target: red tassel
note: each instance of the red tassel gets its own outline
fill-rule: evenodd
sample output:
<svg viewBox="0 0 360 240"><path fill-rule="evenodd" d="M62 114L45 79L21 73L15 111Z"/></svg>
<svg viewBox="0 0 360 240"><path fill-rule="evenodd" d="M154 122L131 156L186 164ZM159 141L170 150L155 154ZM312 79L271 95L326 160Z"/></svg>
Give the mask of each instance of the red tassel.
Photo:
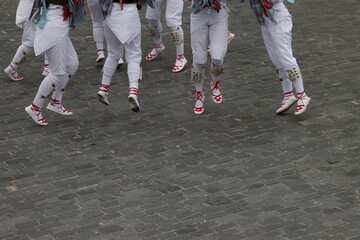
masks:
<svg viewBox="0 0 360 240"><path fill-rule="evenodd" d="M64 5L63 8L63 21L69 20L68 19L68 9L67 5Z"/></svg>
<svg viewBox="0 0 360 240"><path fill-rule="evenodd" d="M212 6L214 9L215 10L218 12L221 10L221 7L217 1L215 1Z"/></svg>
<svg viewBox="0 0 360 240"><path fill-rule="evenodd" d="M119 2L121 10L123 10L123 1L121 0L119 0Z"/></svg>
<svg viewBox="0 0 360 240"><path fill-rule="evenodd" d="M262 0L261 2L263 7L267 9L272 9L273 6L272 5L268 0Z"/></svg>
<svg viewBox="0 0 360 240"><path fill-rule="evenodd" d="M263 11L264 15L268 17L268 14L265 8L263 8Z"/></svg>

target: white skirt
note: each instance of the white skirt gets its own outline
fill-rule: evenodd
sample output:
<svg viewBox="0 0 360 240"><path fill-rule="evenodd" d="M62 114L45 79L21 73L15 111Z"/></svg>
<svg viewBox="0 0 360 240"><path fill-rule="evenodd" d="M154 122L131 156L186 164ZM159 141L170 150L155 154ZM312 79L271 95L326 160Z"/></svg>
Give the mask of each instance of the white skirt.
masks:
<svg viewBox="0 0 360 240"><path fill-rule="evenodd" d="M69 33L69 28L68 21L63 21L63 11L62 7L57 8L47 8L47 20L44 29L37 27L35 35L34 44L34 51L36 56L44 52L59 43L62 38Z"/></svg>
<svg viewBox="0 0 360 240"><path fill-rule="evenodd" d="M141 25L139 16L136 4L123 4L123 11L118 3L113 3L113 7L111 13L105 18L105 23L111 30L119 40L123 44L132 42L138 35L141 31Z"/></svg>
<svg viewBox="0 0 360 240"><path fill-rule="evenodd" d="M21 28L23 28L25 23L28 21L31 13L34 1L35 0L20 0L20 1L17 8L16 15L16 25L20 27Z"/></svg>

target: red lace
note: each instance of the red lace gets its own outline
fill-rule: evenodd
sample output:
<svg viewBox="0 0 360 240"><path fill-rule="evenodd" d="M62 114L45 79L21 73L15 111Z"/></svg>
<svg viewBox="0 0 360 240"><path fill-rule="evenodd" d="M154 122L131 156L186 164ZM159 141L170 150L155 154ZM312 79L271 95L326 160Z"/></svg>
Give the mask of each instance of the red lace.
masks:
<svg viewBox="0 0 360 240"><path fill-rule="evenodd" d="M156 52L156 54L152 54L151 51L148 55L147 58L152 58L156 56L157 56L158 52L159 53L158 49L161 48L162 44L163 43L158 43L160 44L154 44L154 48Z"/></svg>
<svg viewBox="0 0 360 240"><path fill-rule="evenodd" d="M220 81L213 81L212 80L211 85L212 90L217 89L221 90L220 89L219 85L220 83ZM221 101L222 97L222 94L221 93L217 95L216 95L213 93L212 95L215 100L217 101Z"/></svg>
<svg viewBox="0 0 360 240"><path fill-rule="evenodd" d="M182 64L182 60L184 60L185 56L184 58L184 54L179 54L181 55L177 55L176 61L180 61ZM174 70L180 70L178 69L184 67L181 65L175 65L173 69Z"/></svg>
<svg viewBox="0 0 360 240"><path fill-rule="evenodd" d="M203 100L203 91L194 91L196 92L192 92L192 94L196 94L196 102L199 101L203 103L204 103ZM194 111L199 112L203 111L204 107L203 106L199 107L198 106L197 108L195 104Z"/></svg>
<svg viewBox="0 0 360 240"><path fill-rule="evenodd" d="M132 95L138 95L138 91L139 92L137 88L133 87L130 87L129 90L129 94Z"/></svg>
<svg viewBox="0 0 360 240"><path fill-rule="evenodd" d="M41 111L40 107L39 107L33 103L32 102L31 109L33 111L38 112L38 113L34 115L38 117L41 113ZM44 123L48 123L47 122L44 118L39 118L41 119L37 119L37 121Z"/></svg>
<svg viewBox="0 0 360 240"><path fill-rule="evenodd" d="M192 92L192 94L196 94L196 101L198 101L198 100L202 102L203 102L202 95L203 97L203 91L194 91L196 92Z"/></svg>
<svg viewBox="0 0 360 240"><path fill-rule="evenodd" d="M212 88L213 89L220 89L219 85L220 83L220 81L213 81L211 82Z"/></svg>
<svg viewBox="0 0 360 240"><path fill-rule="evenodd" d="M109 85L101 84L99 91L105 92L109 92Z"/></svg>
<svg viewBox="0 0 360 240"><path fill-rule="evenodd" d="M8 65L10 66L12 71L7 71L16 79L22 79L23 77L17 72L18 68L12 65L12 64Z"/></svg>
<svg viewBox="0 0 360 240"><path fill-rule="evenodd" d="M303 104L297 105L296 112L300 111L301 110L305 107L303 100L305 99L306 95L304 91L300 93L297 93L298 100L299 101L297 102L302 101Z"/></svg>
<svg viewBox="0 0 360 240"><path fill-rule="evenodd" d="M184 54L180 54L179 56L178 54L176 60L179 60L180 61L184 59Z"/></svg>
<svg viewBox="0 0 360 240"><path fill-rule="evenodd" d="M50 104L53 106L59 105L58 106L57 108L59 108L64 112L70 113L71 112L67 110L62 106L61 101L60 101L56 99L51 98L50 100Z"/></svg>
<svg viewBox="0 0 360 240"><path fill-rule="evenodd" d="M291 91L292 92L288 92L284 93L284 97L282 101L281 108L284 104L285 106L285 98L287 98L291 96L292 94L293 96L293 92Z"/></svg>

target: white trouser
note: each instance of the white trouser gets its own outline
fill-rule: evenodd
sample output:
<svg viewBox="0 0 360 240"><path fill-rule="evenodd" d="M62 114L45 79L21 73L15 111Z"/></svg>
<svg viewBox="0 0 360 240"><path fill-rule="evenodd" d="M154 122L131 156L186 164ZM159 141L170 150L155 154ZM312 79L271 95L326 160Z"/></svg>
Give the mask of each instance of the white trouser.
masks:
<svg viewBox="0 0 360 240"><path fill-rule="evenodd" d="M159 20L160 18L163 7L166 5L166 12L165 17L167 26L171 28L177 27L182 25L182 16L183 6L184 2L181 0L157 0L156 2L158 6L154 8L148 7L147 6L146 15L146 19L153 20Z"/></svg>
<svg viewBox="0 0 360 240"><path fill-rule="evenodd" d="M292 40L292 19L290 14L286 7L283 3L279 3L274 6L274 17L275 21L273 22L268 18L264 16L265 23L261 28L264 42L269 56L272 62L277 69L286 71L298 65L296 60L293 55L291 42Z"/></svg>
<svg viewBox="0 0 360 240"><path fill-rule="evenodd" d="M47 56L50 69L49 77L52 83L56 85L64 85L63 81L67 81L68 77L75 74L79 64L77 55L72 43L68 35L65 35L60 42L46 51Z"/></svg>
<svg viewBox="0 0 360 240"><path fill-rule="evenodd" d="M114 3L114 5L111 14L107 16L104 26L105 38L107 43L108 55L103 68L102 85L110 85L112 77L115 72L119 60L123 55L123 49L125 49L126 62L128 63L128 76L130 87L138 88L138 81L140 78L140 65L142 57L141 46L141 26L138 11L135 4L124 4L122 11L118 3ZM124 22L128 22L128 24L123 24Z"/></svg>
<svg viewBox="0 0 360 240"><path fill-rule="evenodd" d="M32 21L28 21L24 24L23 31L22 40L22 44L27 46L33 48L34 44L34 41L36 29L36 23L35 25Z"/></svg>
<svg viewBox="0 0 360 240"><path fill-rule="evenodd" d="M103 16L101 7L98 0L87 0L88 5L92 21L93 33L94 41L96 42L98 50L103 48L104 37L103 22L102 16Z"/></svg>
<svg viewBox="0 0 360 240"><path fill-rule="evenodd" d="M36 29L34 44L34 51L36 56L46 51L52 47L58 44L62 40L64 36L69 34L69 29L70 29L68 21L64 21L63 11L63 7L59 5L50 4L47 10L46 21L44 28L40 29L38 26Z"/></svg>
<svg viewBox="0 0 360 240"><path fill-rule="evenodd" d="M106 24L104 27L105 33L105 37L107 44L108 53L108 57L112 58L114 60L119 61L120 58L123 57L123 48L125 48L125 54L126 62L131 63L129 62L133 62L140 63L142 59L141 44L141 32L130 42L121 43L121 42Z"/></svg>
<svg viewBox="0 0 360 240"><path fill-rule="evenodd" d="M72 43L69 37L69 27L67 21L63 21L63 11L62 7L54 6L50 5L47 12L47 21L43 29L37 29L36 34L34 45L36 46L40 45L51 46L47 48L43 48L47 56L50 67L50 77L51 81L55 84L59 83L60 79L56 78L59 76L66 75L64 76L74 75L76 72L79 64L77 55ZM47 35L46 39L43 38Z"/></svg>
<svg viewBox="0 0 360 240"><path fill-rule="evenodd" d="M88 6L90 12L91 18L94 24L94 21L103 23L102 18L102 10L98 0L87 0Z"/></svg>
<svg viewBox="0 0 360 240"><path fill-rule="evenodd" d="M125 49L125 56L128 63L140 63L142 59L141 44L141 28L139 16L135 4L124 4L124 10L120 10L119 4L114 4L111 14L107 16L104 26L105 40L106 38L108 52L108 56L114 60L118 61L122 57L123 51L123 46ZM113 28L117 24L124 24L121 22L117 22L125 19L127 19L132 22L137 21L139 22L133 26L139 29L127 29L126 26L122 33L121 28ZM121 36L119 35L125 35L124 39L130 39L123 42L120 40Z"/></svg>
<svg viewBox="0 0 360 240"><path fill-rule="evenodd" d="M75 74L79 64L76 52L68 35L68 33L61 38L59 42L52 47L46 50L45 53L47 57L50 69L50 72L48 76L44 78L40 86L33 102L36 105L41 108L45 102L45 98L50 94L54 87L55 91L52 97L53 98L61 101L66 86L70 75Z"/></svg>
<svg viewBox="0 0 360 240"><path fill-rule="evenodd" d="M50 4L47 13L47 21L43 29L37 28L34 43L35 54L39 54L45 51L47 56L50 69L50 72L48 76L44 78L40 86L33 102L36 105L41 108L45 101L45 99L51 92L53 87L55 90L53 97L61 101L64 90L69 78L69 75L75 74L79 64L76 52L69 37L69 29L68 22L63 20L63 10L61 6L54 5Z"/></svg>
<svg viewBox="0 0 360 240"><path fill-rule="evenodd" d="M190 26L191 32L191 46L193 55L193 59L194 63L201 64L205 64L207 61L207 49L210 39L211 45L210 53L212 59L223 60L227 51L227 43L228 21L228 12L224 9L220 10L220 12L212 11L209 15L205 9L197 14L191 14Z"/></svg>

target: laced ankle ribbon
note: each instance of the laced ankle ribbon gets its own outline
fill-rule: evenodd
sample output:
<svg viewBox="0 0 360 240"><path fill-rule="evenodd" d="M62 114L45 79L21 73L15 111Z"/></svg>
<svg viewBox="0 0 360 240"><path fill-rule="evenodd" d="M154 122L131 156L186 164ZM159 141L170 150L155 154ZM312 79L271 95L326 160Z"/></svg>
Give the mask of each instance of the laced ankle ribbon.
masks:
<svg viewBox="0 0 360 240"><path fill-rule="evenodd" d="M107 93L109 92L109 85L103 84L101 84L99 91L101 91Z"/></svg>
<svg viewBox="0 0 360 240"><path fill-rule="evenodd" d="M194 91L196 92L192 92L192 94L196 94L196 102L199 101L203 104L204 103L203 100L203 91ZM203 106L199 107L195 107L197 106L195 104L194 111L198 112L202 112L204 108Z"/></svg>
<svg viewBox="0 0 360 240"><path fill-rule="evenodd" d="M137 88L133 87L130 87L129 90L129 94L132 95L138 95L138 91L139 92Z"/></svg>
<svg viewBox="0 0 360 240"><path fill-rule="evenodd" d="M217 89L220 91L220 86L219 88L220 81L213 81L212 80L211 85L212 90ZM215 100L217 101L221 101L222 97L222 94L221 93L217 95L216 95L213 93L212 95Z"/></svg>
<svg viewBox="0 0 360 240"><path fill-rule="evenodd" d="M184 60L185 56L184 58L184 54L179 54L181 55L177 55L176 61L180 61L182 64L182 60ZM176 71L183 67L182 65L175 65L173 69L174 70Z"/></svg>
<svg viewBox="0 0 360 240"><path fill-rule="evenodd" d="M31 110L37 112L37 113L33 115L37 116L37 121L45 124L46 123L48 122L43 118L39 118L39 116L41 113L41 109L39 107L32 103L31 108Z"/></svg>
<svg viewBox="0 0 360 240"><path fill-rule="evenodd" d="M55 107L62 110L62 112L69 113L70 113L72 112L67 110L62 106L61 101L60 101L56 99L51 98L50 100L50 104Z"/></svg>
<svg viewBox="0 0 360 240"><path fill-rule="evenodd" d="M161 48L162 44L163 43L158 43L160 44L154 44L154 49L156 52L156 54L152 54L152 52L149 53L147 57L147 58L151 59L156 56L157 56L159 52L158 49Z"/></svg>
<svg viewBox="0 0 360 240"><path fill-rule="evenodd" d="M9 65L11 69L12 70L8 71L13 77L13 78L17 79L21 80L19 79L23 79L23 77L17 72L18 68L14 66L11 64Z"/></svg>
<svg viewBox="0 0 360 240"><path fill-rule="evenodd" d="M293 94L292 90L291 92L284 93L284 95L281 106L284 106L285 104L285 99L286 99L292 96Z"/></svg>
<svg viewBox="0 0 360 240"><path fill-rule="evenodd" d="M306 95L304 91L300 93L297 93L298 102L300 101L304 104L298 104L296 110L296 112L301 111L305 106L303 100L305 99Z"/></svg>

